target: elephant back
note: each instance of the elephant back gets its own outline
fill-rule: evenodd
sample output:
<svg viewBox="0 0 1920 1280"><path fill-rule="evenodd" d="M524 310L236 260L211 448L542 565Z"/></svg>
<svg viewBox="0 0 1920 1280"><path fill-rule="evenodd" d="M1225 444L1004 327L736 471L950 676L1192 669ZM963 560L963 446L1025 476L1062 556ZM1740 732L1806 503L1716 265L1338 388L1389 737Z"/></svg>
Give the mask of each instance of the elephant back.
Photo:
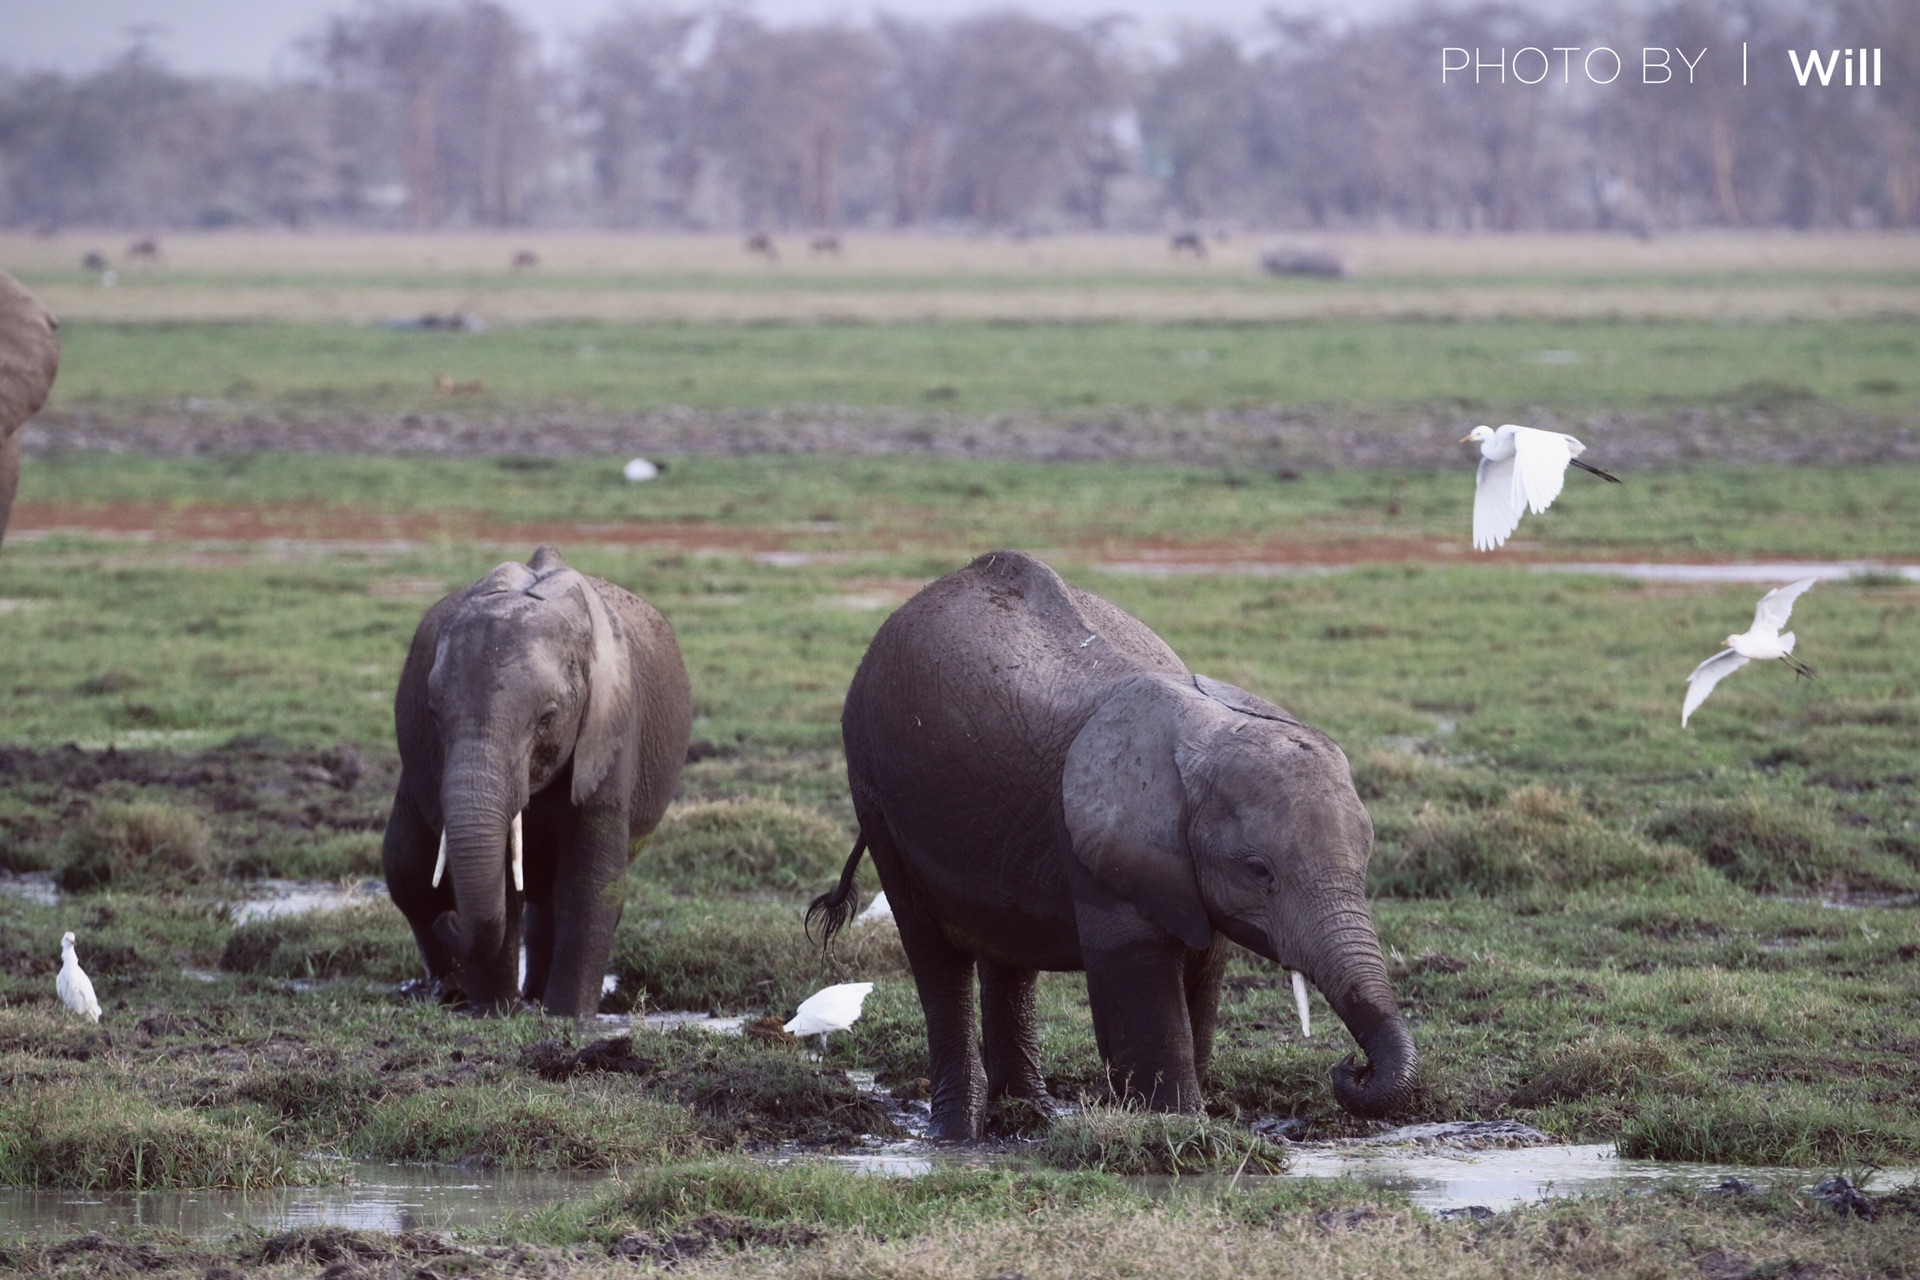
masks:
<svg viewBox="0 0 1920 1280"><path fill-rule="evenodd" d="M60 355L56 321L39 299L6 272L0 270L0 437L8 436L42 408L55 379Z"/></svg>

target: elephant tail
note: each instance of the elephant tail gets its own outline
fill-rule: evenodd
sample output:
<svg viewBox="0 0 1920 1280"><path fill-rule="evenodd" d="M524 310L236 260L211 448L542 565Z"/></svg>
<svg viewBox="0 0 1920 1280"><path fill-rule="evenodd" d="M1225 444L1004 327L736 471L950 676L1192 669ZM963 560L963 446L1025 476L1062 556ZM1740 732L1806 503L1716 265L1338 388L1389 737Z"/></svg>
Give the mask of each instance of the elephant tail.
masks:
<svg viewBox="0 0 1920 1280"><path fill-rule="evenodd" d="M859 907L859 895L854 883L858 865L868 849L867 837L862 830L845 865L836 888L810 901L805 919L806 934L811 941L816 918L822 922L821 946L826 950L834 936L853 918Z"/></svg>

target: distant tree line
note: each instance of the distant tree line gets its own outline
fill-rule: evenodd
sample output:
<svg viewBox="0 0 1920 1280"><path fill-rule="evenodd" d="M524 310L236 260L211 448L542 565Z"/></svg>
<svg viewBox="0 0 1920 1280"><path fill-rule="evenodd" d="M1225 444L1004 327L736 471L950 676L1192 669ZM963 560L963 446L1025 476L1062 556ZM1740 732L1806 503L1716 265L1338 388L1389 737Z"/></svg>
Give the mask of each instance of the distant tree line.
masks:
<svg viewBox="0 0 1920 1280"><path fill-rule="evenodd" d="M1167 48L1147 48L1126 21L1054 22L1012 9L940 24L897 17L773 27L740 9L627 8L548 59L522 20L492 0L364 0L300 42L302 74L277 83L180 76L143 46L90 75L0 69L0 225L47 229L73 225L583 226L765 230L948 226L998 229L1260 227L1467 229L1905 226L1920 224L1920 5L1911 0L1667 0L1568 20L1505 5L1423 7L1354 24L1274 17L1256 41L1194 25ZM1883 81L1872 89L1802 88L1781 67L1788 49L1880 48ZM1604 44L1625 64L1612 83L1596 84L1583 55ZM1741 85L1741 44L1765 62ZM1480 71L1441 73L1472 49ZM1649 47L1679 54L1649 70Z"/></svg>

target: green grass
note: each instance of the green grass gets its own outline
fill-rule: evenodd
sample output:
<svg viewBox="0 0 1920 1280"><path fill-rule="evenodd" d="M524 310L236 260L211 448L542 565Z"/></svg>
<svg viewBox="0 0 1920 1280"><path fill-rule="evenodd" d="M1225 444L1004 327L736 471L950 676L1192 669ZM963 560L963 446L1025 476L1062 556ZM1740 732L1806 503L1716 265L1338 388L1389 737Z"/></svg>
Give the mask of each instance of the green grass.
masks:
<svg viewBox="0 0 1920 1280"><path fill-rule="evenodd" d="M1094 1105L1052 1123L1039 1150L1043 1161L1064 1169L1095 1169L1118 1175L1183 1175L1203 1173L1237 1173L1272 1174L1283 1173L1288 1162L1284 1148L1229 1124L1201 1116L1135 1112L1111 1106Z"/></svg>
<svg viewBox="0 0 1920 1280"><path fill-rule="evenodd" d="M218 419L256 414L310 421L342 414L451 413L482 416L547 412L608 416L670 406L757 411L825 404L872 409L1062 413L1090 407L1194 411L1264 405L1453 405L1464 414L1512 415L1543 406L1569 412L1661 409L1681 405L1775 408L1811 404L1894 412L1920 403L1912 325L1902 321L1851 320L1735 325L1686 321L1330 321L1290 324L778 324L749 326L556 324L467 333L393 332L373 327L290 323L129 325L73 322L62 329L64 356L52 410L112 415L189 410ZM478 394L437 395L434 380L437 373L485 383Z"/></svg>

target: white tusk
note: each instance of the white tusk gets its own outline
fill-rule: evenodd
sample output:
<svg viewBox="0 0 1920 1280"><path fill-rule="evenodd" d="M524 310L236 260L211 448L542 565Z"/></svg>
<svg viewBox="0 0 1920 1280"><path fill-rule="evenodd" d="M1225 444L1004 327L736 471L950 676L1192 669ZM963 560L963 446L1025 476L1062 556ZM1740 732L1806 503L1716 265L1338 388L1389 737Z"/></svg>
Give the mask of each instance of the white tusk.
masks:
<svg viewBox="0 0 1920 1280"><path fill-rule="evenodd" d="M432 878L432 886L436 888L440 885L447 865L447 839L443 830L440 838L438 856Z"/></svg>
<svg viewBox="0 0 1920 1280"><path fill-rule="evenodd" d="M1291 981L1295 1002L1300 1021L1303 1037L1311 1037L1311 1032L1307 980L1302 972L1291 971Z"/></svg>
<svg viewBox="0 0 1920 1280"><path fill-rule="evenodd" d="M510 834L512 875L516 891L524 892L523 853L523 813L516 813L511 825Z"/></svg>

